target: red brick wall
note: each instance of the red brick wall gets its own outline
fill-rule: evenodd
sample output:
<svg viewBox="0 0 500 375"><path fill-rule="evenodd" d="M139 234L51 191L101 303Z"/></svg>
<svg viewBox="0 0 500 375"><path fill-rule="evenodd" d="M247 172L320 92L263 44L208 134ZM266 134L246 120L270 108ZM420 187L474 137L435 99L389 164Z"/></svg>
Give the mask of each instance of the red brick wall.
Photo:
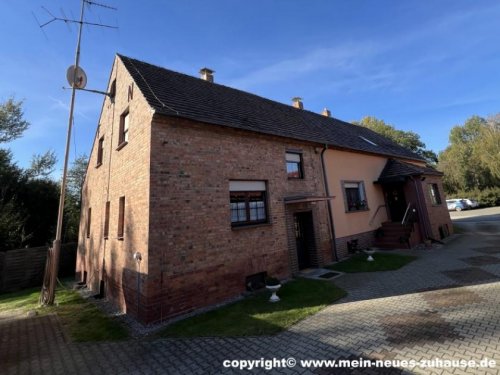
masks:
<svg viewBox="0 0 500 375"><path fill-rule="evenodd" d="M82 190L82 210L76 269L77 273L81 277L86 270L88 286L94 291L98 293L100 281L105 280L105 291L108 297L125 311L136 309L137 293L137 265L133 258L134 251L142 252L141 274L147 274L148 257L149 199L149 164L152 112L138 89L134 87L133 98L129 98L128 93L133 81L119 59L116 59L111 72L109 86L116 77L116 95L113 101L106 96L103 105L100 120L90 157L86 178ZM130 113L129 143L117 151L119 132L120 115L128 108ZM117 239L118 217L118 204L120 196L126 196L124 240ZM109 239L104 239L105 202L110 201ZM97 167L97 144L104 135L104 151L102 164ZM92 210L91 218L90 237L86 237L87 214L89 206Z"/></svg>
<svg viewBox="0 0 500 375"><path fill-rule="evenodd" d="M447 207L446 202L446 198L442 183L442 178L439 176L426 176L425 180L420 182L423 193L426 208L428 213L430 230L433 238L438 240L440 239L439 226L446 226L450 234L453 234L453 227ZM433 205L432 202L429 187L432 184L438 184L439 193L441 198L441 204L437 205Z"/></svg>
<svg viewBox="0 0 500 375"><path fill-rule="evenodd" d="M152 126L150 230L146 317L140 318L149 321L164 319L233 297L245 290L245 277L262 271L280 278L286 278L296 271L296 259L294 239L287 230L287 216L295 210L313 210L316 241L320 263L331 262L331 248L327 217L326 204L322 202L285 206L283 199L287 196L304 195L324 195L320 157L320 153L311 145L216 126L200 124L191 121L173 118L155 121ZM269 224L252 227L232 228L230 222L229 199L229 180L266 180ZM287 180L285 154L287 149L302 150L305 180Z"/></svg>

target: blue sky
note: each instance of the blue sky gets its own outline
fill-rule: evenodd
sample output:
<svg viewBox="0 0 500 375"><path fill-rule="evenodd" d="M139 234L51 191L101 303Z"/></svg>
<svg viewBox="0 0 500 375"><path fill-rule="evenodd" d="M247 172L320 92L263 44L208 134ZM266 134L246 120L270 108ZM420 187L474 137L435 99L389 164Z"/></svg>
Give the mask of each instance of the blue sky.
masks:
<svg viewBox="0 0 500 375"><path fill-rule="evenodd" d="M86 21L119 25L118 31L84 27L81 64L88 76L87 88L104 91L115 52L120 53L197 77L200 68L206 66L215 70L217 82L285 103L295 96L303 97L305 108L317 112L327 106L335 117L347 121L358 120L367 115L375 116L401 129L416 131L428 147L437 152L446 148L450 129L473 115L487 116L500 112L500 2L493 0L462 1L378 0L321 0L299 1L272 0L236 1L161 0L136 1L100 0L119 9L114 11L93 7L86 12ZM25 116L32 125L22 138L7 145L20 166L28 165L32 154L52 149L63 159L70 96L65 77L67 67L73 64L76 40L76 27L54 22L40 31L32 13L41 21L50 20L42 5L58 16L79 17L80 0L0 0L0 101L12 96L24 100ZM75 127L70 158L90 151L103 99L100 95L79 92L76 99Z"/></svg>

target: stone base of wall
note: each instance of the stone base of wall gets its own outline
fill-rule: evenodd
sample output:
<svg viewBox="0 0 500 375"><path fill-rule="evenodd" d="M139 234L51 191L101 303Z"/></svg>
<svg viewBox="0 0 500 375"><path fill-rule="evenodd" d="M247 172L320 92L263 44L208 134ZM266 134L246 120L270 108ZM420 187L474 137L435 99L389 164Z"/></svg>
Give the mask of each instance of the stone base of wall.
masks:
<svg viewBox="0 0 500 375"><path fill-rule="evenodd" d="M355 234L348 236L336 238L336 242L337 254L340 260L341 259L349 256L348 245L347 243L355 239L359 240L358 241L358 249L362 249L373 246L375 239L375 230L366 232Z"/></svg>

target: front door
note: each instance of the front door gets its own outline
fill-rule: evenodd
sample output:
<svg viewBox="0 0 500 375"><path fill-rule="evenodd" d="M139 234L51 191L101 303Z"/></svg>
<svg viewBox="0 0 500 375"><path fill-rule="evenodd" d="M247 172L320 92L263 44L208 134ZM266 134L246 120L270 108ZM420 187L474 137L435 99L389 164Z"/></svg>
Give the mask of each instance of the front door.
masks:
<svg viewBox="0 0 500 375"><path fill-rule="evenodd" d="M403 220L406 208L406 203L403 184L396 184L394 185L390 185L386 187L386 194L388 207L392 222L400 222Z"/></svg>
<svg viewBox="0 0 500 375"><path fill-rule="evenodd" d="M294 217L295 233L297 254L299 270L311 267L312 265L311 261L312 255L315 250L315 243L312 211L296 213L295 212Z"/></svg>

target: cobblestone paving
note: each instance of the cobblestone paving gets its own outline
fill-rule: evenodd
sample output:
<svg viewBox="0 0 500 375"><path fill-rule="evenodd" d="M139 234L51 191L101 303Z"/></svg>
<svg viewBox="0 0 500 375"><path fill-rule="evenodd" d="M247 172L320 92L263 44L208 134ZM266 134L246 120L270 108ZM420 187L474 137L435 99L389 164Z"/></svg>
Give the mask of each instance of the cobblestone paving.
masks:
<svg viewBox="0 0 500 375"><path fill-rule="evenodd" d="M298 364L292 368L276 368L271 371L256 368L252 373L311 374L397 374L403 373L438 374L500 374L500 264L493 262L473 267L462 260L480 255L479 249L496 247L500 242L499 232L483 225L475 233L456 236L447 244L439 248L412 251L420 258L398 271L358 274L346 274L334 280L335 284L347 290L350 294L338 303L330 306L279 335L268 337L174 339L153 340L145 338L116 343L73 343L66 337L56 315L28 318L24 316L9 317L0 315L0 374L201 374L244 373L238 370L223 368L223 360L288 358L303 359L354 359L411 360L472 360L493 359L498 362L497 368L453 368L425 369L421 368L351 369L303 368ZM496 252L487 250L488 256L495 257Z"/></svg>

